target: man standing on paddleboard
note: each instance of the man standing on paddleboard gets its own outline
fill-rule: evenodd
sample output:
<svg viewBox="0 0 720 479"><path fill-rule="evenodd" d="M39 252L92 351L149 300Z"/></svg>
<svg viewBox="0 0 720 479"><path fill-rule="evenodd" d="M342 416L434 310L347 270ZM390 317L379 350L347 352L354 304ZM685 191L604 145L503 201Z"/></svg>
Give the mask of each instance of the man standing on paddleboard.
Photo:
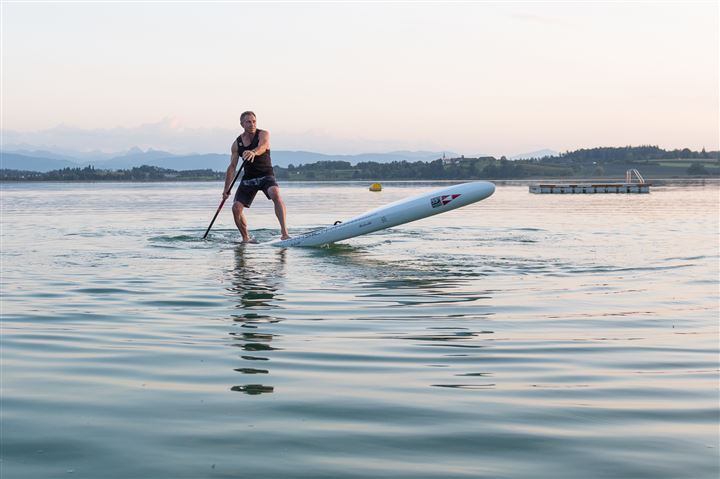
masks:
<svg viewBox="0 0 720 479"><path fill-rule="evenodd" d="M229 197L232 183L235 176L239 158L242 157L244 164L244 174L236 192L232 209L235 222L241 234L243 242L254 242L248 234L247 223L242 209L250 207L258 191L262 191L268 199L273 201L275 213L279 221L282 239L290 238L286 225L286 212L284 203L281 197L279 187L275 179L270 154L269 131L258 129L256 125L256 115L251 110L241 113L240 123L245 131L232 143L230 164L227 170L223 194L223 202Z"/></svg>

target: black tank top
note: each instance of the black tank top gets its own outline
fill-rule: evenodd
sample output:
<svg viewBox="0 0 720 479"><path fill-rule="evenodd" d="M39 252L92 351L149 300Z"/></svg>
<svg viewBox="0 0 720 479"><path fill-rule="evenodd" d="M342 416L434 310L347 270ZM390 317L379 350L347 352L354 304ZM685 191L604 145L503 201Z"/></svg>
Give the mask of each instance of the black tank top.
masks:
<svg viewBox="0 0 720 479"><path fill-rule="evenodd" d="M245 165L243 179L252 179L270 175L274 175L269 148L261 155L257 155L252 163L248 161ZM236 140L240 157L242 160L242 154L244 151L253 149L258 147L259 143L259 133L263 130L257 129L255 134L249 146L244 146L240 135Z"/></svg>

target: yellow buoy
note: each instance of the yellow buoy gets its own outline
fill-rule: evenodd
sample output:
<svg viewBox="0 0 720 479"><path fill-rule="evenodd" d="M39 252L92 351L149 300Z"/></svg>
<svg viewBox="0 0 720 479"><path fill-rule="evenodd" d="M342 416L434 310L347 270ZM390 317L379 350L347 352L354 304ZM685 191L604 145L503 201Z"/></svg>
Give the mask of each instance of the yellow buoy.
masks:
<svg viewBox="0 0 720 479"><path fill-rule="evenodd" d="M382 190L382 187L380 183L373 183L369 188L370 191L378 192Z"/></svg>

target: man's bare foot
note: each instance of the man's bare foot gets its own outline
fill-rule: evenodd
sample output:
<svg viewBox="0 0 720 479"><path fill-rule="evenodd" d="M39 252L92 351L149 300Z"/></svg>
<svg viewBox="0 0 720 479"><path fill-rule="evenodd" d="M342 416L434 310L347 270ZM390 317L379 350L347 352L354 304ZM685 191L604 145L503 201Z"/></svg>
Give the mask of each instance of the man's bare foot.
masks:
<svg viewBox="0 0 720 479"><path fill-rule="evenodd" d="M284 234L282 235L281 236L281 240L285 240L290 239L290 235L288 234Z"/></svg>
<svg viewBox="0 0 720 479"><path fill-rule="evenodd" d="M248 237L247 239L243 239L242 242L244 244L256 244L259 242L253 237Z"/></svg>

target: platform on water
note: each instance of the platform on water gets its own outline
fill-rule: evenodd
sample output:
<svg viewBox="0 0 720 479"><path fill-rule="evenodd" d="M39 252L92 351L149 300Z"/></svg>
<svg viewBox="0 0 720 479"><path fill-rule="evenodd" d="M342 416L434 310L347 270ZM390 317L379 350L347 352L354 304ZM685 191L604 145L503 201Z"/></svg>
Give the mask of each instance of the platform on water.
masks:
<svg viewBox="0 0 720 479"><path fill-rule="evenodd" d="M543 194L585 194L608 193L649 193L650 189L651 183L646 182L637 169L633 169L626 172L626 181L623 183L600 183L552 184L550 183L530 185L529 189L530 193Z"/></svg>

